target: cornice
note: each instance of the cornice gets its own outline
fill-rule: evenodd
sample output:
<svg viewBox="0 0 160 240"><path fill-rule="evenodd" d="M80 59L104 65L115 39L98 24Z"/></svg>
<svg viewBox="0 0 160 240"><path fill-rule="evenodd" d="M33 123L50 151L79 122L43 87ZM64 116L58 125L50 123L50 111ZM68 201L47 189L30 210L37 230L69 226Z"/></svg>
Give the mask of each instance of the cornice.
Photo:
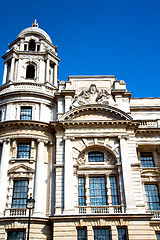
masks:
<svg viewBox="0 0 160 240"><path fill-rule="evenodd" d="M0 122L0 129L8 127L19 127L24 126L22 127L26 126L31 127L33 128L34 127L40 127L46 129L50 128L50 124L49 123L45 123L37 121L32 121L18 120L14 120L12 121L6 121Z"/></svg>

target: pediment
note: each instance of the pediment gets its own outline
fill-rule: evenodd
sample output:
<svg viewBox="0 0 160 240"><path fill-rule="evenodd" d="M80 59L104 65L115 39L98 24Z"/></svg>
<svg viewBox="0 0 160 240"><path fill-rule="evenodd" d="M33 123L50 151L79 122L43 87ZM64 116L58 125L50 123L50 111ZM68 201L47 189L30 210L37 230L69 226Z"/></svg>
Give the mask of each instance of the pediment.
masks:
<svg viewBox="0 0 160 240"><path fill-rule="evenodd" d="M132 119L130 116L121 110L114 107L104 105L100 105L94 104L96 105L91 104L93 105L87 105L75 108L69 111L62 116L59 120L60 121L71 121L69 120L76 121L115 121L124 120L131 121Z"/></svg>
<svg viewBox="0 0 160 240"><path fill-rule="evenodd" d="M34 170L31 168L23 164L20 164L8 170L8 173L34 173Z"/></svg>

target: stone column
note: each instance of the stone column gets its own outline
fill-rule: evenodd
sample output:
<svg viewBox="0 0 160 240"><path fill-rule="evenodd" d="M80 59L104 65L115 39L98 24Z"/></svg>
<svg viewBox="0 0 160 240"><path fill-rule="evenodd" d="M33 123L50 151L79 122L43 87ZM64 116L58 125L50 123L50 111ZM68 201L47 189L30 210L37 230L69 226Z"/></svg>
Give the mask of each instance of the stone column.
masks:
<svg viewBox="0 0 160 240"><path fill-rule="evenodd" d="M0 201L0 216L3 216L6 204L7 191L8 183L8 177L7 175L8 167L10 152L10 141L9 139L5 139L3 143L1 159L0 172L0 190L1 194Z"/></svg>
<svg viewBox="0 0 160 240"><path fill-rule="evenodd" d="M68 137L64 137L65 143L65 154L64 171L64 213L67 214L75 213L74 204L74 192L73 171L73 167L72 150L72 144L71 140L73 140L73 137L72 137L66 136Z"/></svg>
<svg viewBox="0 0 160 240"><path fill-rule="evenodd" d="M46 66L46 81L49 82L49 65L50 61L51 60L47 59Z"/></svg>
<svg viewBox="0 0 160 240"><path fill-rule="evenodd" d="M55 64L54 67L54 81L53 85L56 87L57 87L58 73L58 65Z"/></svg>
<svg viewBox="0 0 160 240"><path fill-rule="evenodd" d="M14 74L15 62L15 58L13 57L11 61L11 71L10 80L13 81L14 79Z"/></svg>
<svg viewBox="0 0 160 240"><path fill-rule="evenodd" d="M120 139L120 144L121 158L122 168L123 180L125 196L126 208L126 213L133 213L137 212L135 200L133 185L132 173L131 168L130 161L129 157L128 150L127 136L121 136Z"/></svg>
<svg viewBox="0 0 160 240"><path fill-rule="evenodd" d="M34 216L44 216L44 207L45 209L44 202L44 195L45 195L43 191L44 191L44 141L40 139L41 140L38 140L37 156L36 165L35 178L35 182L34 197L35 201Z"/></svg>
<svg viewBox="0 0 160 240"><path fill-rule="evenodd" d="M6 83L7 71L7 62L5 62L4 68L3 79L3 83L2 84Z"/></svg>

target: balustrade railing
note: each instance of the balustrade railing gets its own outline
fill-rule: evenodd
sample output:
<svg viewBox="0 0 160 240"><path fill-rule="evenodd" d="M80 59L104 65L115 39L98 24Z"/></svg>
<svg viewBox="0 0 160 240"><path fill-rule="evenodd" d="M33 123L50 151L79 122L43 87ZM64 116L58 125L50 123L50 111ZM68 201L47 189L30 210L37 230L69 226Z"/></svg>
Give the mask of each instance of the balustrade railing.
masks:
<svg viewBox="0 0 160 240"><path fill-rule="evenodd" d="M139 128L155 128L160 127L160 120L141 120L140 123Z"/></svg>
<svg viewBox="0 0 160 240"><path fill-rule="evenodd" d="M156 219L160 219L160 210L155 211L157 210L153 211L149 211L149 213L153 214L153 218Z"/></svg>
<svg viewBox="0 0 160 240"><path fill-rule="evenodd" d="M27 210L26 208L11 208L10 211L10 216L26 216Z"/></svg>
<svg viewBox="0 0 160 240"><path fill-rule="evenodd" d="M99 214L114 213L122 213L123 211L123 209L121 205L107 205L103 206L79 206L79 213L82 214Z"/></svg>

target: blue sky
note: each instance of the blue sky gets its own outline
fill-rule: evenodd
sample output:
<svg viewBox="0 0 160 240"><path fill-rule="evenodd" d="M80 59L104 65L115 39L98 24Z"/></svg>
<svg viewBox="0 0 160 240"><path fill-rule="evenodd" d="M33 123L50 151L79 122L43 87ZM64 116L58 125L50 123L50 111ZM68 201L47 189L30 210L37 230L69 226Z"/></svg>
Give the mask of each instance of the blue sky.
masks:
<svg viewBox="0 0 160 240"><path fill-rule="evenodd" d="M61 59L59 70L59 80L67 80L69 75L116 75L118 80L124 80L127 84L127 90L133 92L133 97L160 97L160 73L160 0L55 0L41 0L27 1L9 0L1 2L0 15L1 44L0 51L1 57L8 48L8 43L12 42L23 29L31 26L35 18L38 20L39 26L49 34L54 44L58 46L58 55ZM0 60L0 77L2 80L3 72L3 60Z"/></svg>

